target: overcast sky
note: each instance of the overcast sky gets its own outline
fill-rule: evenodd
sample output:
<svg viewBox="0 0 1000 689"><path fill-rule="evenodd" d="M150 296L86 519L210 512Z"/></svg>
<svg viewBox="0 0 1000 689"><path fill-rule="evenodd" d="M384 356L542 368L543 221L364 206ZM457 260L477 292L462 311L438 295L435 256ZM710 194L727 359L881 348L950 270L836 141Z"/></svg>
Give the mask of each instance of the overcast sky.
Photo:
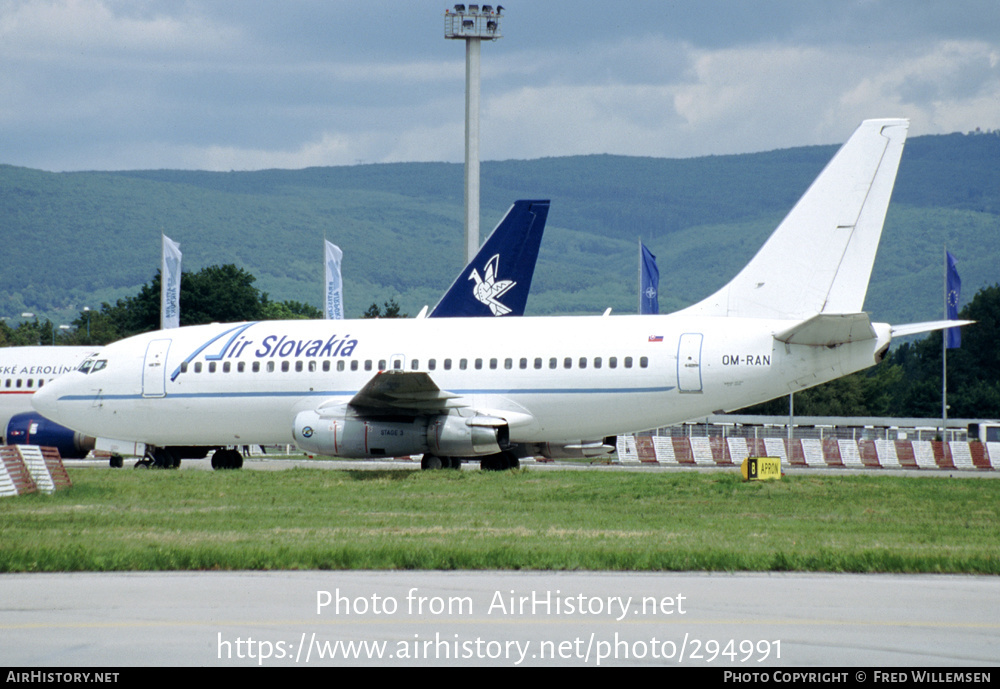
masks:
<svg viewBox="0 0 1000 689"><path fill-rule="evenodd" d="M0 162L52 171L163 168L243 170L404 161L463 161L465 44L444 39L444 11L455 3L413 0L0 0ZM996 0L674 1L510 0L504 11L501 40L482 45L481 159L492 160L598 153L674 157L746 152L844 141L863 118L909 117L912 135L1000 128L1000 3Z"/></svg>

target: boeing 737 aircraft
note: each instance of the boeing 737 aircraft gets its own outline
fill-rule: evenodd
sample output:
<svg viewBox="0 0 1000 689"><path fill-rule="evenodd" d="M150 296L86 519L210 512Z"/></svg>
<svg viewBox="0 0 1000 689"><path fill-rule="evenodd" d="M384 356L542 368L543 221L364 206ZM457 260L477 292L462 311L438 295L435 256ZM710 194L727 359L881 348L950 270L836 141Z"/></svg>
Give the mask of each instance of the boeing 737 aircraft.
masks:
<svg viewBox="0 0 1000 689"><path fill-rule="evenodd" d="M430 314L431 318L463 316L523 315L550 203L546 200L517 200L508 210L475 257L465 268ZM86 358L95 352L95 347L17 347L0 349L0 430L4 430L7 444L37 444L56 447L63 458L81 458L97 447L112 452L111 466L122 467L122 459L116 452L122 443L85 436L51 421L32 409L29 401L32 394L55 376L75 369ZM148 455L139 463L146 466L176 466L182 458L201 457L217 447L206 447L183 443L164 448L140 442L138 452ZM236 451L228 450L219 458L230 466L240 466L243 457ZM497 267L502 257L504 264L502 273ZM475 286L468 286L469 280L475 280Z"/></svg>
<svg viewBox="0 0 1000 689"><path fill-rule="evenodd" d="M292 443L310 453L359 458L423 454L423 467L456 466L463 460L477 460L486 470L517 466L519 457L533 454L590 456L611 449L609 436L675 423L722 410L732 410L801 390L874 365L882 358L894 334L910 334L955 326L954 320L897 327L871 321L862 307L908 127L906 119L866 120L847 141L749 264L727 285L701 302L671 315L259 322L195 326L137 336L109 345L74 371L48 384L31 399L46 417L91 435L158 444L226 445Z"/></svg>

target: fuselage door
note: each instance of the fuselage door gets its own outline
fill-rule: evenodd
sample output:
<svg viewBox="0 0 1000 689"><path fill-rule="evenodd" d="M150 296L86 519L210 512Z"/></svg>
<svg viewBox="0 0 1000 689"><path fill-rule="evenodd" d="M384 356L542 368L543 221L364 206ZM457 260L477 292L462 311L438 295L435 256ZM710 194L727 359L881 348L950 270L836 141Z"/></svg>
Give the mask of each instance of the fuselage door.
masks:
<svg viewBox="0 0 1000 689"><path fill-rule="evenodd" d="M166 379L166 366L167 354L171 341L170 339L159 339L151 341L148 345L143 365L143 397L162 397L166 395L165 383Z"/></svg>
<svg viewBox="0 0 1000 689"><path fill-rule="evenodd" d="M699 333L686 333L681 335L678 347L677 368L678 391L684 393L702 393L701 361L701 354L703 335Z"/></svg>

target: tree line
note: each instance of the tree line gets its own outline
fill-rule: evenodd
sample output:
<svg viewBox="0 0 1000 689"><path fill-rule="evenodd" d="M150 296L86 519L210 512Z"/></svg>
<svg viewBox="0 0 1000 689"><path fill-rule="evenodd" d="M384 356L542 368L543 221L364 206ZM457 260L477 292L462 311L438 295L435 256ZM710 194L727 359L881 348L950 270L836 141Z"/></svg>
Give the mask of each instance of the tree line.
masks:
<svg viewBox="0 0 1000 689"><path fill-rule="evenodd" d="M182 272L179 311L181 326L221 322L300 319L320 319L324 313L312 305L292 300L274 301L254 284L257 280L250 272L231 264L206 267L195 273ZM82 311L70 324L57 325L48 319L40 320L29 314L23 315L25 319L12 326L5 320L0 321L0 346L103 345L134 335L160 329L161 276L158 272L136 295L117 300L115 304L103 303L99 309ZM389 300L381 307L374 303L362 314L363 318L388 317L405 317L395 300Z"/></svg>

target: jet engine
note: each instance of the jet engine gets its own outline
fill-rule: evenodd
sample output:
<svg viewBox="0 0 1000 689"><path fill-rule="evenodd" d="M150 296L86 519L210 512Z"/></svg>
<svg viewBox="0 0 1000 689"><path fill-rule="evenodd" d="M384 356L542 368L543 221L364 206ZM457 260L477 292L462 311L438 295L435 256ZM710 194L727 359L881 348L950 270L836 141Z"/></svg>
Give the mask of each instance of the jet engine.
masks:
<svg viewBox="0 0 1000 689"><path fill-rule="evenodd" d="M429 453L440 456L455 456L466 457L493 454L509 447L507 423L502 419L482 416L464 418L450 415L423 417L366 418L349 416L324 417L313 411L304 411L297 414L293 428L293 436L298 447L304 451L325 455L354 458L397 456Z"/></svg>
<svg viewBox="0 0 1000 689"><path fill-rule="evenodd" d="M63 459L77 459L85 457L94 447L95 439L55 423L35 412L23 412L12 417L8 423L5 434L6 443L55 447Z"/></svg>

